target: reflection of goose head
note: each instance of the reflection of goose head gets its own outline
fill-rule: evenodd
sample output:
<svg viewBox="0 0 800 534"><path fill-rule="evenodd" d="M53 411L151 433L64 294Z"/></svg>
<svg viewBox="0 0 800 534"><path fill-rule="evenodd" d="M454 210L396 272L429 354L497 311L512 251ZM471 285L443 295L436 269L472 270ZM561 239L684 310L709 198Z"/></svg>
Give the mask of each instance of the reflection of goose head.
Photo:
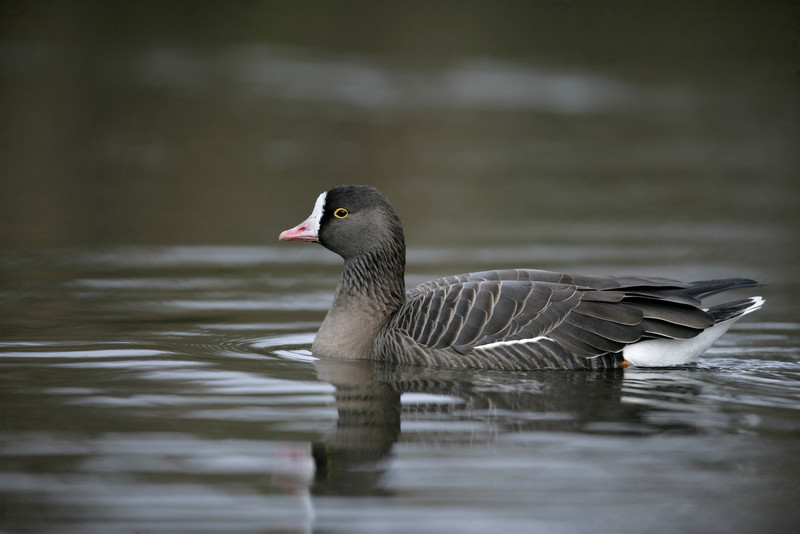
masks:
<svg viewBox="0 0 800 534"><path fill-rule="evenodd" d="M379 465L388 455L400 432L400 393L388 383L376 381L373 377L374 362L364 361L347 361L321 360L316 363L319 378L332 384L336 389L334 394L338 417L336 429L324 442L314 444L313 451L316 467L315 493L357 494L372 493L379 485L379 479L383 472Z"/></svg>

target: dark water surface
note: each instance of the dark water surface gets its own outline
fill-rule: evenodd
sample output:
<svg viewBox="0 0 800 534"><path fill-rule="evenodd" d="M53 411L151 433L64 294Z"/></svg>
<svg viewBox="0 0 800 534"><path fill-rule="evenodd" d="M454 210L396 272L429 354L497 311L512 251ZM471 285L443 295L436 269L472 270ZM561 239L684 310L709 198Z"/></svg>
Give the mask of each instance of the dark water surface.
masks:
<svg viewBox="0 0 800 534"><path fill-rule="evenodd" d="M0 25L0 531L63 533L263 532L680 533L797 532L800 527L800 286L800 194L797 9L789 3L680 3L658 9L642 2L422 3L411 9L318 2L239 2L222 8L211 3L3 2ZM766 306L736 325L691 368L597 373L455 371L315 360L308 350L338 281L340 260L317 245L278 244L277 233L303 220L321 190L343 182L370 183L387 192L403 218L409 247L408 286L443 275L494 268L533 267L573 272L659 275L689 280L740 275L762 281Z"/></svg>
<svg viewBox="0 0 800 534"><path fill-rule="evenodd" d="M2 422L0 456L3 526L9 532L308 532L485 532L501 526L508 532L588 532L600 527L619 532L665 531L710 532L792 531L798 520L796 502L800 469L797 453L800 431L800 336L797 322L779 317L769 309L734 328L692 368L598 373L570 372L511 373L461 372L314 360L308 349L335 284L338 266L320 247L186 247L47 252L4 256L3 340L0 344ZM411 250L417 279L451 267L449 258L472 250ZM604 254L586 244L584 255Z"/></svg>

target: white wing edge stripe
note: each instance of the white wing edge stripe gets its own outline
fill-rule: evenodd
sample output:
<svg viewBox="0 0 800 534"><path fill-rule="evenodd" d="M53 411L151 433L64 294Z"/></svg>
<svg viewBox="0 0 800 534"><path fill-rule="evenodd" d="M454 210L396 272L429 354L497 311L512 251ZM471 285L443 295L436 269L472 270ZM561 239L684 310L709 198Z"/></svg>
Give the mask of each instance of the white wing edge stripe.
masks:
<svg viewBox="0 0 800 534"><path fill-rule="evenodd" d="M544 340L552 340L546 336L538 336L538 337L515 340L505 341L501 341L490 343L483 345L476 346L475 349L490 349L495 347L519 344L534 343L540 342Z"/></svg>
<svg viewBox="0 0 800 534"><path fill-rule="evenodd" d="M753 296L748 299L751 304L747 308L743 309L741 313L737 318L748 314L761 308L765 302L764 298L760 296ZM710 308L703 308L703 311L708 311Z"/></svg>

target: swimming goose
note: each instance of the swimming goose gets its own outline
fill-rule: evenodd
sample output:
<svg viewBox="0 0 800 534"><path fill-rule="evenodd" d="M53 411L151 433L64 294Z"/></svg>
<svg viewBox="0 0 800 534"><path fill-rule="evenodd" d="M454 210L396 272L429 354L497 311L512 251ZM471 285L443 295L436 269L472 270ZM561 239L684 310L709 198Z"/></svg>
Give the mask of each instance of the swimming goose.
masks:
<svg viewBox="0 0 800 534"><path fill-rule="evenodd" d="M371 358L409 364L510 370L619 368L634 365L650 367L685 365L701 354L739 318L760 308L765 300L757 296L704 308L700 299L728 290L760 285L751 279L734 278L686 283L655 277L574 275L531 269L496 270L451 276L427 282L406 292L404 278L406 248L400 218L386 196L371 186L338 186L320 194L310 215L304 222L278 235L280 240L319 243L345 260L333 302L313 342L312 351L318 357Z"/></svg>

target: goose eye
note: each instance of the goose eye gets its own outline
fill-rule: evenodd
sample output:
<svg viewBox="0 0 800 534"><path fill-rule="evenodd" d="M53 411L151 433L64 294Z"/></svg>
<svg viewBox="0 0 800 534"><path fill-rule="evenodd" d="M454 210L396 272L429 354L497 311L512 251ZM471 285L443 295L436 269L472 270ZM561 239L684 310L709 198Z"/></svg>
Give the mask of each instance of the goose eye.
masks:
<svg viewBox="0 0 800 534"><path fill-rule="evenodd" d="M333 213L336 218L340 218L341 219L347 217L349 213L346 209L342 208L338 208Z"/></svg>

